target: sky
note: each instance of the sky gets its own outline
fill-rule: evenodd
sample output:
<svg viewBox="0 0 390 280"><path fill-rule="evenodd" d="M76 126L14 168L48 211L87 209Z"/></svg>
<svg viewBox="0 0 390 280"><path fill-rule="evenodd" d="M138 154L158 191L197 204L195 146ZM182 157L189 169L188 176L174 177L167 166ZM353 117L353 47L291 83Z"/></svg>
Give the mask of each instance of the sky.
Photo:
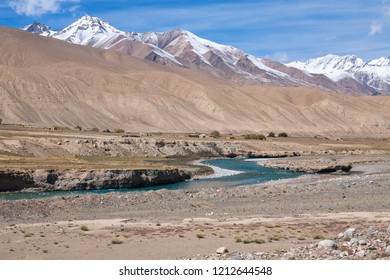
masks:
<svg viewBox="0 0 390 280"><path fill-rule="evenodd" d="M19 28L36 21L48 25L54 30L61 30L85 14L98 17L120 30L140 32L155 31L167 31L180 28L188 30L200 37L222 44L231 45L257 57L268 58L282 62L305 60L330 54L343 55L354 54L366 61L377 58L390 56L390 0L296 0L292 1L282 0L241 0L237 1L227 0L175 1L171 0L152 1L145 0L0 0L0 26Z"/></svg>

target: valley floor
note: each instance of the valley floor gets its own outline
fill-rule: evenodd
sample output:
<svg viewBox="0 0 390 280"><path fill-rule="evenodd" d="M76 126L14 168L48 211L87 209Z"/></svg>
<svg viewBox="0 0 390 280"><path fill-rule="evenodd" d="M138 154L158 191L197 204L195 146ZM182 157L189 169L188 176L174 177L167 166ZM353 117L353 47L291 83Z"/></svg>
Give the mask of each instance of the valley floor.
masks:
<svg viewBox="0 0 390 280"><path fill-rule="evenodd" d="M347 174L308 174L292 179L272 181L254 186L231 188L210 188L190 191L180 190L162 190L139 193L110 193L102 195L91 194L30 200L0 201L0 259L379 259L389 259L388 251L390 244L390 169L389 142L382 140L361 140L341 142L335 140L301 139L275 139L250 145L260 153L273 148L272 152L294 151L309 152L306 156L270 160L276 165L298 166L321 164L328 161L352 162L353 169ZM355 240L349 240L340 235L349 228L356 228ZM336 245L331 248L322 248L317 242L328 239L335 241ZM222 254L215 253L219 247L226 247L229 252Z"/></svg>

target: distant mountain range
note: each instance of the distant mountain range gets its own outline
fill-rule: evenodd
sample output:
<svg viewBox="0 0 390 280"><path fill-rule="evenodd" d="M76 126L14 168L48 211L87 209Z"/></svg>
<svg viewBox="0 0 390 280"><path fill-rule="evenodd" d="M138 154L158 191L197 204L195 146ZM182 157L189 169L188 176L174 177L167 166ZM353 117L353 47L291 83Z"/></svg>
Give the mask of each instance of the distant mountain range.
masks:
<svg viewBox="0 0 390 280"><path fill-rule="evenodd" d="M59 31L53 31L48 26L36 22L23 28L29 32L66 41L70 43L118 51L139 58L170 66L190 68L207 74L245 84L265 84L283 86L301 86L321 89L327 91L353 95L390 95L390 58L381 58L366 62L353 55L344 56L330 55L305 61L300 61L284 64L267 59L258 58L231 46L222 45L199 37L188 31L179 29L167 32L153 32L141 33L120 31L97 17L84 16L67 27Z"/></svg>

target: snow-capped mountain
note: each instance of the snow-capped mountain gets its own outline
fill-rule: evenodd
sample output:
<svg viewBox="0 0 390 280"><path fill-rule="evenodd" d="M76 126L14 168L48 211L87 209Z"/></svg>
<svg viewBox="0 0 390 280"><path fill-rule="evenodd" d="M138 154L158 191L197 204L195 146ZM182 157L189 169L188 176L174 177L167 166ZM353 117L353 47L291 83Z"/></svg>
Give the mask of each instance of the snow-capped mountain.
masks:
<svg viewBox="0 0 390 280"><path fill-rule="evenodd" d="M107 40L125 34L125 32L120 31L113 27L107 23L96 17L88 16L83 16L82 18L70 25L64 29L52 35L52 37L58 39L66 41L71 43L83 45L87 45L95 47L99 47L104 46Z"/></svg>
<svg viewBox="0 0 390 280"><path fill-rule="evenodd" d="M120 31L109 24L96 17L84 16L64 29L57 32L52 31L49 27L35 23L23 29L29 32L66 41L71 43L113 50L161 64L190 68L205 73L239 82L255 84L269 84L287 86L305 86L314 87L329 91L351 94L375 95L380 94L390 95L390 58L382 58L365 63L362 59L355 56L341 56L331 55L302 62L298 61L287 64L283 64L266 59L262 59L246 53L232 46L223 45L199 37L188 31L179 29L167 32L151 32L141 33Z"/></svg>
<svg viewBox="0 0 390 280"><path fill-rule="evenodd" d="M37 34L43 36L51 36L55 34L56 32L52 30L49 26L36 22L33 23L22 28L22 29L31 33Z"/></svg>
<svg viewBox="0 0 390 280"><path fill-rule="evenodd" d="M297 68L308 73L323 74L335 82L345 82L345 80L354 80L363 84L382 94L389 95L390 93L390 58L381 58L365 62L361 59L353 55L342 56L332 55L328 55L323 57L308 60L303 62L297 61L287 64L288 66Z"/></svg>

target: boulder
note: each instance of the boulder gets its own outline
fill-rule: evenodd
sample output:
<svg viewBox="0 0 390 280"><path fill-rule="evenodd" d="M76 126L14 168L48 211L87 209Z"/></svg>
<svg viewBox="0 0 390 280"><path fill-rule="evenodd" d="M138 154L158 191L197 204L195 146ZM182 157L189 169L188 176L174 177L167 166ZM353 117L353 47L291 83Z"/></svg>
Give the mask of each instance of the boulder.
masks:
<svg viewBox="0 0 390 280"><path fill-rule="evenodd" d="M337 243L332 240L323 240L318 243L318 247L328 249L337 249Z"/></svg>
<svg viewBox="0 0 390 280"><path fill-rule="evenodd" d="M228 249L225 247L221 247L217 249L216 252L217 254L221 254L228 253Z"/></svg>
<svg viewBox="0 0 390 280"><path fill-rule="evenodd" d="M350 228L346 230L343 235L345 241L349 241L355 236L356 230L355 228Z"/></svg>

